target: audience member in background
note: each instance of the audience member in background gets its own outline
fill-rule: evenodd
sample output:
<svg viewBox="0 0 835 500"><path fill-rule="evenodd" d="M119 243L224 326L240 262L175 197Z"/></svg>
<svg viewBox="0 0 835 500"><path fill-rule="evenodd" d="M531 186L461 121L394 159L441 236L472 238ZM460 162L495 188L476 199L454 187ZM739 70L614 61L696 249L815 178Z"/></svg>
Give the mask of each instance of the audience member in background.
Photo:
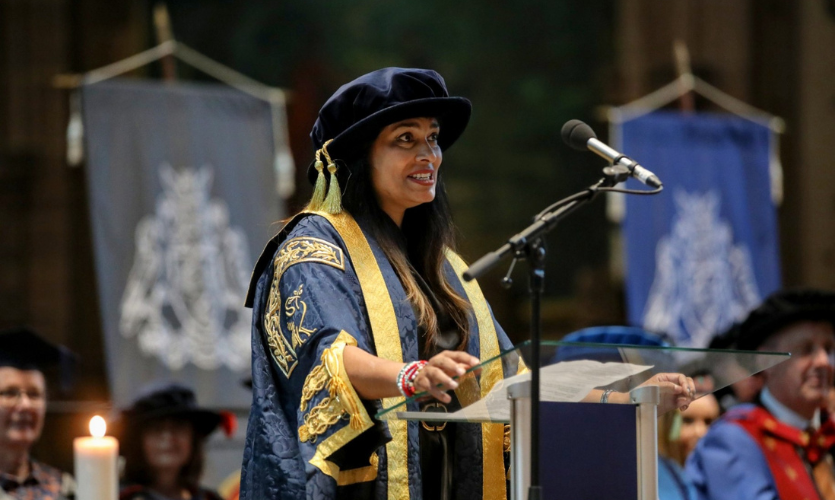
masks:
<svg viewBox="0 0 835 500"><path fill-rule="evenodd" d="M658 492L659 500L696 500L695 491L681 467L681 463L673 460L667 451L681 447L678 443L682 429L680 410L673 410L660 416L658 427L659 431L658 442L659 449L658 472L659 487ZM677 368L675 361L666 351L653 349L628 351L604 347L597 349L575 346L564 346L558 350L556 361L567 361L573 359L591 359L603 362L628 362L638 364L654 365L656 371L676 372ZM602 344L629 345L651 347L671 347L670 343L660 336L637 327L621 326L602 326L588 328L566 335L561 341ZM705 397L690 403L686 411ZM697 385L695 390L698 395L704 388Z"/></svg>
<svg viewBox="0 0 835 500"><path fill-rule="evenodd" d="M57 500L71 498L74 491L74 483L70 475L40 462L30 456L30 449L39 438L43 428L46 410L46 382L44 370L66 362L71 356L68 351L53 345L26 327L18 327L0 332L0 500L13 499L50 499Z"/></svg>
<svg viewBox="0 0 835 500"><path fill-rule="evenodd" d="M659 416L658 425L658 492L659 500L696 500L696 493L694 487L684 471L676 456L681 430L682 417L678 409Z"/></svg>
<svg viewBox="0 0 835 500"><path fill-rule="evenodd" d="M122 412L120 426L120 448L125 459L124 486L120 492L120 500L166 500L170 499L219 500L219 496L214 492L199 486L205 458L204 445L206 438L222 423L228 434L234 428L227 414L198 408L193 390L177 384L155 385L144 390L129 409Z"/></svg>
<svg viewBox="0 0 835 500"><path fill-rule="evenodd" d="M710 425L720 416L720 407L712 393L716 387L713 377L707 372L693 374L697 394L704 394L700 398L695 400L685 410L669 412L659 417L658 434L659 466L660 499L696 499L695 488L682 469L687 458L698 442L706 433Z"/></svg>
<svg viewBox="0 0 835 500"><path fill-rule="evenodd" d="M715 397L711 394L707 394L692 402L686 410L671 412L664 416L664 420L667 425L667 429L664 434L666 443L665 456L671 458L679 465L683 467L687 458L694 450L698 442L707 432L712 423L720 417L720 407ZM659 436L659 449L661 446L661 436ZM660 424L659 429L665 426Z"/></svg>
<svg viewBox="0 0 835 500"><path fill-rule="evenodd" d="M835 484L832 452L835 447L835 423L826 410L827 397L832 386L835 367L835 294L817 290L785 290L771 295L739 325L738 349L791 352L791 358L763 372L764 387L755 403L735 406L712 426L688 460L686 470L693 480L701 500L722 500L755 499L762 500L791 499L826 500L835 499Z"/></svg>

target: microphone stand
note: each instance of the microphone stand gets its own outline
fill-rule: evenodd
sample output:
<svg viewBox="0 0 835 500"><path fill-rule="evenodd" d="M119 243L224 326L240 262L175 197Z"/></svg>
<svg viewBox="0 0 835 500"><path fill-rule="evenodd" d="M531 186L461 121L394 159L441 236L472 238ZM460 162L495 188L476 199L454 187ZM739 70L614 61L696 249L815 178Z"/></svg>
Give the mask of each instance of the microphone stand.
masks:
<svg viewBox="0 0 835 500"><path fill-rule="evenodd" d="M595 198L602 188L610 188L630 177L628 170L616 166L604 168L605 177L593 185L552 205L535 218L534 223L512 237L499 249L485 255L468 268L463 274L465 280L470 281L484 274L506 256L513 254L515 259L526 259L529 264L529 291L531 303L531 386L531 437L538 435L540 424L540 399L541 297L544 290L545 264L546 249L541 238L556 226L557 222L584 204ZM531 441L530 477L529 500L541 500L539 440L534 437Z"/></svg>

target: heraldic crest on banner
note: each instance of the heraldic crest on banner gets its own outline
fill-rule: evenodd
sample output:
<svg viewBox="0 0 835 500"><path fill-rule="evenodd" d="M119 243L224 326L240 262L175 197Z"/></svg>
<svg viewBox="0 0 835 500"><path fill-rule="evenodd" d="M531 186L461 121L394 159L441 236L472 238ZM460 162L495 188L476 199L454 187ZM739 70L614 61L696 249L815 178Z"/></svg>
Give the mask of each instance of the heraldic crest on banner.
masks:
<svg viewBox="0 0 835 500"><path fill-rule="evenodd" d="M714 191L690 194L681 189L674 192L676 209L671 232L659 240L656 250L656 271L646 304L643 324L648 330L664 332L677 339L684 345L704 347L716 333L728 328L733 322L742 318L761 301L749 250L743 245L735 244L732 226L720 217L720 195Z"/></svg>
<svg viewBox="0 0 835 500"><path fill-rule="evenodd" d="M210 370L224 366L236 371L249 367L251 314L242 306L249 282L250 256L245 233L230 224L228 206L223 200L210 198L213 175L212 167L174 169L169 164L162 164L159 173L163 190L157 199L155 213L142 218L135 231L136 251L122 299L120 314L120 332L124 337L137 338L141 351L157 358L170 369L179 369L191 362L201 369Z"/></svg>

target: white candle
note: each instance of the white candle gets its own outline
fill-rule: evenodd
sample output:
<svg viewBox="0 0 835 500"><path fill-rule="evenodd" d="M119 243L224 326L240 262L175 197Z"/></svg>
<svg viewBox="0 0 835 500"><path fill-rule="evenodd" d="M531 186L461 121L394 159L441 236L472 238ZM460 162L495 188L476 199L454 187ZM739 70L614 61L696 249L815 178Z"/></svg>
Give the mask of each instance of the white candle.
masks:
<svg viewBox="0 0 835 500"><path fill-rule="evenodd" d="M117 468L118 442L114 437L105 436L106 424L103 418L99 416L94 416L90 423L90 431L93 437L82 437L74 439L74 449L76 492L76 497L80 500L116 500L118 496L118 473Z"/></svg>

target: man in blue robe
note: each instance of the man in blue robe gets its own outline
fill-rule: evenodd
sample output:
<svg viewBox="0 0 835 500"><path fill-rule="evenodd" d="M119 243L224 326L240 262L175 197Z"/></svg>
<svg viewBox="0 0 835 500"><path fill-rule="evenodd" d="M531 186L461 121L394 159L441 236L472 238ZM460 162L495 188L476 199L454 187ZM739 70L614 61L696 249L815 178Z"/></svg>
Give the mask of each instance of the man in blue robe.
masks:
<svg viewBox="0 0 835 500"><path fill-rule="evenodd" d="M702 500L737 500L741 499L772 500L835 500L835 485L832 453L835 448L835 422L825 409L828 394L832 386L835 366L835 294L816 290L786 290L770 295L739 327L737 347L744 350L791 352L792 358L764 372L764 388L755 403L736 406L713 425L687 461L686 468Z"/></svg>

